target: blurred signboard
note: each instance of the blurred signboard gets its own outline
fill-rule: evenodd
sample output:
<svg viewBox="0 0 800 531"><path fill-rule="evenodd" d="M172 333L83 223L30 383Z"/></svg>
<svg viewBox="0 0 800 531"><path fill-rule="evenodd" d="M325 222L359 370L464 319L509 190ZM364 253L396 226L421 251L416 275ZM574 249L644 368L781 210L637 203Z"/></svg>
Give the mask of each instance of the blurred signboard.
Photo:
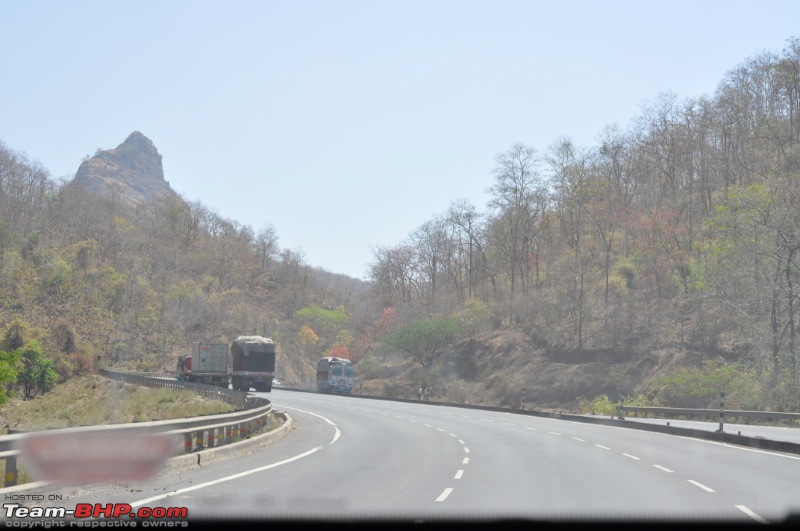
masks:
<svg viewBox="0 0 800 531"><path fill-rule="evenodd" d="M159 471L166 460L176 453L176 441L173 437L161 434L87 433L71 433L39 432L27 434L20 442L19 446L26 468L35 480L58 481L77 483L91 483L113 481L140 481L151 477Z"/></svg>

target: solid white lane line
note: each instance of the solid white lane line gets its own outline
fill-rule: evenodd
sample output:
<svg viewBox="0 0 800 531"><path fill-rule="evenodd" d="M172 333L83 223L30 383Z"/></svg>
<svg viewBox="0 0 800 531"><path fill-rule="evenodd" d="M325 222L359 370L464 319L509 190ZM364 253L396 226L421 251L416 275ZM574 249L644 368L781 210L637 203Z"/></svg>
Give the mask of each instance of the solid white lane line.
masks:
<svg viewBox="0 0 800 531"><path fill-rule="evenodd" d="M787 459L800 460L800 456L796 455L783 454L754 448L750 448L728 443L707 440L675 435L674 437L682 438L683 439L704 444L711 444L721 446L732 449L763 454Z"/></svg>
<svg viewBox="0 0 800 531"><path fill-rule="evenodd" d="M131 507L136 507L159 500L211 486L233 480L276 467L295 461L313 454L322 449L332 445L339 439L341 433L337 426L327 418L317 414L295 408L283 406L287 409L291 409L320 418L329 424L333 426L335 431L334 436L330 442L323 444L290 458L261 467L192 486L131 503Z"/></svg>

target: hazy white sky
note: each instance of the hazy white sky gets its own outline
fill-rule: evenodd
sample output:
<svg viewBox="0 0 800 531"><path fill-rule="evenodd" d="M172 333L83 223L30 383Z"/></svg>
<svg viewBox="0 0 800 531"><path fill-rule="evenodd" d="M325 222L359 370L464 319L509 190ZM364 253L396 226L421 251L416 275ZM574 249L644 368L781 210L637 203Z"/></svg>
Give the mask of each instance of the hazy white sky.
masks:
<svg viewBox="0 0 800 531"><path fill-rule="evenodd" d="M371 246L394 246L458 198L466 198L484 212L495 156L519 141L543 151L564 135L580 146L592 146L604 127L615 122L622 128L661 92L673 92L682 98L712 94L725 73L761 50L780 51L789 37L800 36L800 0L590 1L338 1L0 0L0 48L3 52L0 88L0 141L42 163L57 178L72 178L84 156L119 145L135 129L150 138L163 156L165 176L175 191L255 230L272 223L282 248L302 251L308 264L363 279L372 259Z"/></svg>

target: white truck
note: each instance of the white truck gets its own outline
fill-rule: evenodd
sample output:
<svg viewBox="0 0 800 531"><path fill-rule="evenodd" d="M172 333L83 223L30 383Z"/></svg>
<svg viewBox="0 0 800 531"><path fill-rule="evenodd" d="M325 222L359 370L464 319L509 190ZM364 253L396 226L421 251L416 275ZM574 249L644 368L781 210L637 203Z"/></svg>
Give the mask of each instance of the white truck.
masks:
<svg viewBox="0 0 800 531"><path fill-rule="evenodd" d="M228 388L230 381L228 344L212 343L194 342L192 348L192 354L178 357L178 379L193 382L204 383Z"/></svg>

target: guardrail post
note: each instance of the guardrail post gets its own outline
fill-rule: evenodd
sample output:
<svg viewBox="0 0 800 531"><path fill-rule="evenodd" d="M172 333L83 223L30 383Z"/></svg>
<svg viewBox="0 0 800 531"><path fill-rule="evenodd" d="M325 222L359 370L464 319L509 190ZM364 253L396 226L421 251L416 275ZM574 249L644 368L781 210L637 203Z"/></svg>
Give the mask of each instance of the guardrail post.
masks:
<svg viewBox="0 0 800 531"><path fill-rule="evenodd" d="M618 405L616 409L617 409L617 416L618 420L625 420L622 413L623 413L623 406L619 405Z"/></svg>
<svg viewBox="0 0 800 531"><path fill-rule="evenodd" d="M205 448L204 445L204 430L202 429L197 432L195 451L196 450L202 450Z"/></svg>
<svg viewBox="0 0 800 531"><path fill-rule="evenodd" d="M246 431L244 423L240 423L238 426L239 430L239 438L244 440Z"/></svg>
<svg viewBox="0 0 800 531"><path fill-rule="evenodd" d="M17 485L17 458L14 456L10 456L5 459L5 479L4 486L9 487Z"/></svg>
<svg viewBox="0 0 800 531"><path fill-rule="evenodd" d="M232 425L231 427L230 425L225 427L225 444L229 444L232 443L233 439L232 434Z"/></svg>
<svg viewBox="0 0 800 531"><path fill-rule="evenodd" d="M211 428L210 430L209 428L208 443L208 447L210 448L214 448L215 446L215 435L217 428Z"/></svg>
<svg viewBox="0 0 800 531"><path fill-rule="evenodd" d="M725 393L721 392L720 400L719 421L719 428L717 432L721 433L725 430L723 430L724 418L724 399Z"/></svg>
<svg viewBox="0 0 800 531"><path fill-rule="evenodd" d="M192 434L190 433L185 433L184 436L184 453L187 454L192 453Z"/></svg>

